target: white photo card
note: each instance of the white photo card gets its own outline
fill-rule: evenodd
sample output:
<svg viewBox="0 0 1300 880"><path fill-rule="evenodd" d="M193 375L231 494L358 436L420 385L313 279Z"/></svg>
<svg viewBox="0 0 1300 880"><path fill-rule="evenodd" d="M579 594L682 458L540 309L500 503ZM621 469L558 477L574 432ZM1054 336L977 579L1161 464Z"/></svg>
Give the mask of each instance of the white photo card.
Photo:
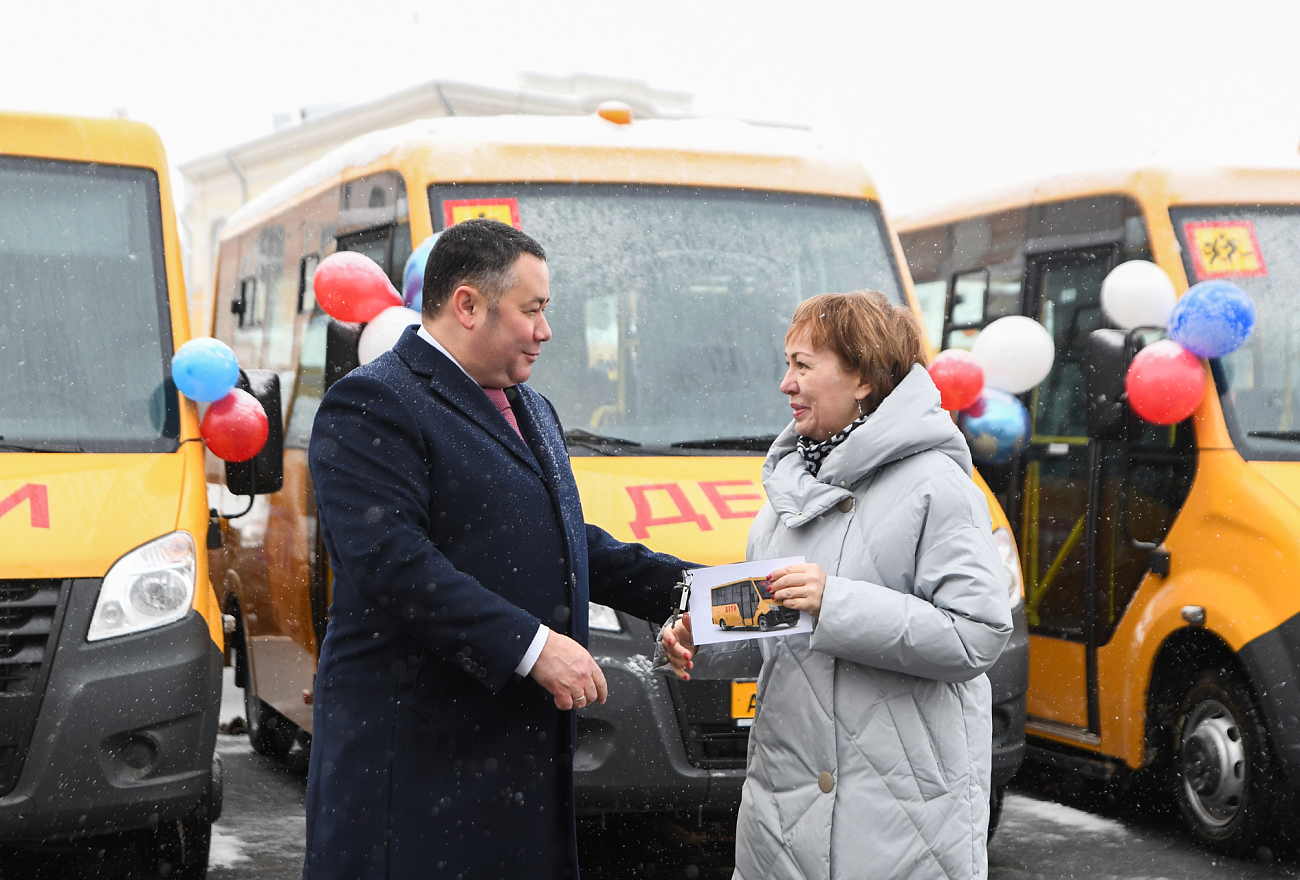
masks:
<svg viewBox="0 0 1300 880"><path fill-rule="evenodd" d="M812 632L812 617L807 612L784 608L772 602L764 579L773 571L789 565L804 563L805 557L797 556L702 568L691 571L689 608L694 642L698 645Z"/></svg>

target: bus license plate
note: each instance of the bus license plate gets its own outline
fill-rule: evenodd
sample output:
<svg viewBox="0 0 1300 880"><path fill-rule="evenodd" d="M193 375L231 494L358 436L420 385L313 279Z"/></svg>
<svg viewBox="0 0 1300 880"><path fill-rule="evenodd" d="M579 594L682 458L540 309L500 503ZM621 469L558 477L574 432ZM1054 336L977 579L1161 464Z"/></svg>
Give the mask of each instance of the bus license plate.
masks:
<svg viewBox="0 0 1300 880"><path fill-rule="evenodd" d="M731 687L731 715L738 727L746 727L751 725L755 714L757 685L756 681L733 681Z"/></svg>

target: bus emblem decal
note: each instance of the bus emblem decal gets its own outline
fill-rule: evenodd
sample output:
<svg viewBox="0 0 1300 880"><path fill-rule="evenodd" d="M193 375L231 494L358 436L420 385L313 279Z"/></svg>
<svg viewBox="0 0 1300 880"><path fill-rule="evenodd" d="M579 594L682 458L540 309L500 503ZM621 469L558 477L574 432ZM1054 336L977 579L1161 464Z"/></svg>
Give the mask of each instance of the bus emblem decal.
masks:
<svg viewBox="0 0 1300 880"><path fill-rule="evenodd" d="M47 485L29 483L24 485L8 496L0 500L0 517L4 516L25 500L29 502L30 527L50 529Z"/></svg>
<svg viewBox="0 0 1300 880"><path fill-rule="evenodd" d="M707 517L697 512L689 501L680 485L676 483L627 486L626 489L633 503L636 518L629 523L634 536L640 540L649 537L649 528L659 526L693 522L703 531L711 531L713 527ZM666 493L675 506L678 512L677 516L654 517L647 494L652 491L661 491Z"/></svg>

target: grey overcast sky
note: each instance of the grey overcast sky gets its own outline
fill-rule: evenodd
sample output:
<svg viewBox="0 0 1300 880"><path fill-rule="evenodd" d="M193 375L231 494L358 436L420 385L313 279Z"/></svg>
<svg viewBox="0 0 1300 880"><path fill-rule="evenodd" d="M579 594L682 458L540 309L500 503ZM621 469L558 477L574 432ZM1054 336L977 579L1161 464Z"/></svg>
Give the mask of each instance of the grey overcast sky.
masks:
<svg viewBox="0 0 1300 880"><path fill-rule="evenodd" d="M434 78L513 88L517 71L604 73L694 94L697 113L808 124L849 147L874 174L888 209L898 214L1014 181L1065 171L1136 164L1300 166L1300 3L1295 0L1092 0L1088 3L912 0L802 3L728 0L557 2L498 0L459 2L222 0L218 2L0 0L0 108L103 116L119 109L158 128L174 164L266 134L273 114L311 105L366 102Z"/></svg>

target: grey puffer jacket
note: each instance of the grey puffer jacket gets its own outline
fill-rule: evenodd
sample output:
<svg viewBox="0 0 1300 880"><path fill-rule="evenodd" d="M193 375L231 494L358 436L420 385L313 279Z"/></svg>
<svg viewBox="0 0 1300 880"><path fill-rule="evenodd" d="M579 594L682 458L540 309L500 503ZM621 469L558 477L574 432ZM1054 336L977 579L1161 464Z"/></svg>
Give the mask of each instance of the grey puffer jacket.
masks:
<svg viewBox="0 0 1300 880"><path fill-rule="evenodd" d="M990 791L991 703L986 670L995 662L1012 629L1006 576L993 540L987 502L970 478L972 467L967 444L940 405L938 392L924 369L917 365L865 423L829 454L816 478L806 471L791 424L772 445L763 470L768 501L751 527L747 556L750 560L801 555L828 574L821 611L813 634L757 640L763 659L736 840L736 877L740 880L863 878L981 878L987 876L986 839ZM695 674L724 676L741 651L710 645L698 653Z"/></svg>

